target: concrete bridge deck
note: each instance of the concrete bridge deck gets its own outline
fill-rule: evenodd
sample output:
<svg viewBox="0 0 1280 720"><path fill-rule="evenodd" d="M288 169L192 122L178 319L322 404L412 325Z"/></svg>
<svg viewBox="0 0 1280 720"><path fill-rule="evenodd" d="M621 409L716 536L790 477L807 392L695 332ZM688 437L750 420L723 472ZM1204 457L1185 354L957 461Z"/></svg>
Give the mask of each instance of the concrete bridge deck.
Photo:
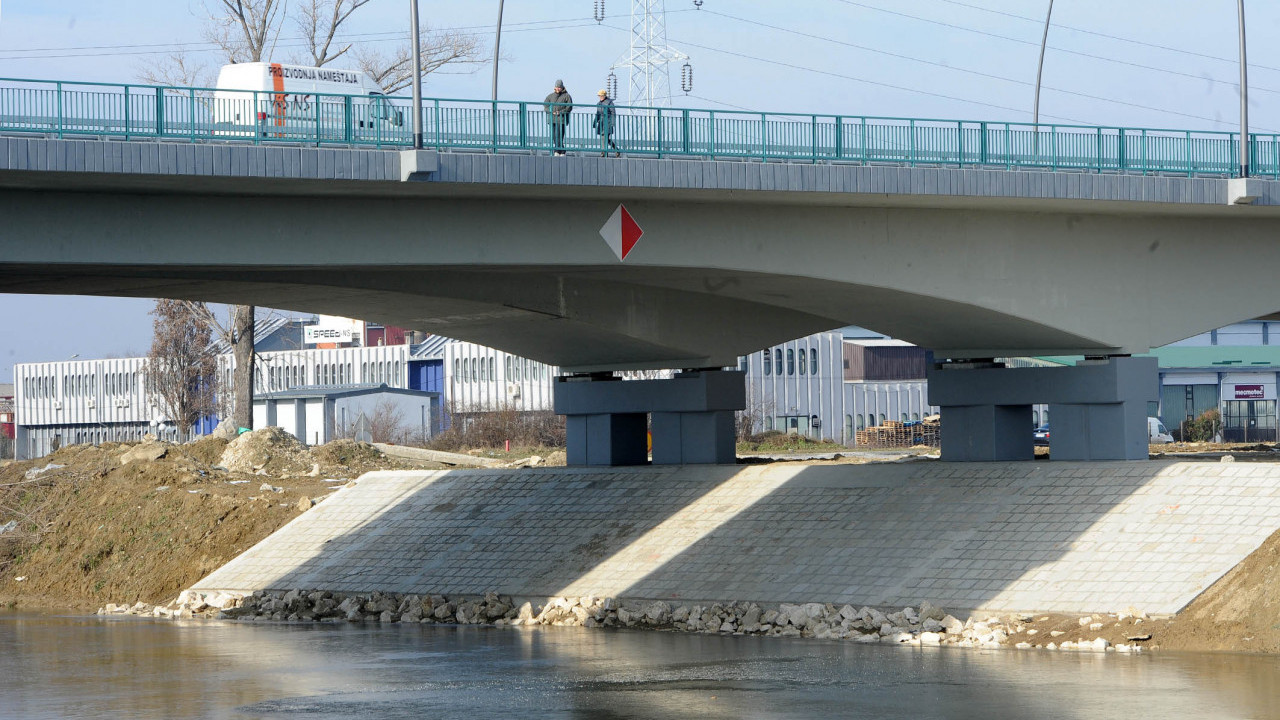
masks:
<svg viewBox="0 0 1280 720"><path fill-rule="evenodd" d="M1280 464L1158 461L1147 463L961 464L930 462L857 466L766 466L607 470L543 469L506 471L383 472L366 475L193 586L199 590L327 589L332 591L473 594L495 591L521 597L592 596L689 601L823 602L897 606L928 600L949 609L1087 613L1137 608L1152 614L1174 613L1243 559L1280 526Z"/></svg>

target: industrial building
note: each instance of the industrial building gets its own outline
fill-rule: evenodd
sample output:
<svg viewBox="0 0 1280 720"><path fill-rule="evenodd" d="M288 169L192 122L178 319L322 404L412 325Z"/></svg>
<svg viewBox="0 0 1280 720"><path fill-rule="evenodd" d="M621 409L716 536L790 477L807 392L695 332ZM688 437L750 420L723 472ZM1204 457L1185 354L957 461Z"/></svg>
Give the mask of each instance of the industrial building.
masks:
<svg viewBox="0 0 1280 720"><path fill-rule="evenodd" d="M269 393L254 398L253 421L254 427L278 426L308 444L321 445L340 438L370 439L377 423L394 424L403 435L394 439L399 442L410 440L424 442L433 435L439 421L439 394L380 385L348 385L324 387L306 387Z"/></svg>
<svg viewBox="0 0 1280 720"><path fill-rule="evenodd" d="M925 372L931 360L929 351L858 328L850 327L835 331L813 334L751 354L741 364L747 370L747 404L756 432L776 430L853 446L856 432L891 421L918 421L938 410L927 403Z"/></svg>

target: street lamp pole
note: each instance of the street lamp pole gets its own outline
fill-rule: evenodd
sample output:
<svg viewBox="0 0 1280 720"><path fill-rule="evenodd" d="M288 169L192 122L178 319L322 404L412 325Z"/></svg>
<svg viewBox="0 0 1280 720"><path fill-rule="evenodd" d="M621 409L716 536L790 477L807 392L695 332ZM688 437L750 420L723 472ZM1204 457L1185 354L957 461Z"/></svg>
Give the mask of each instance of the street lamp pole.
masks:
<svg viewBox="0 0 1280 720"><path fill-rule="evenodd" d="M413 116L413 145L415 149L423 149L423 142L422 102L421 91L421 56L418 5L418 0L410 0L412 32L413 85L412 90Z"/></svg>
<svg viewBox="0 0 1280 720"><path fill-rule="evenodd" d="M504 0L499 0L498 6L497 25L495 35L495 42L493 59L492 80L492 101L496 103L498 90L499 60Z"/></svg>
<svg viewBox="0 0 1280 720"><path fill-rule="evenodd" d="M1033 125L1038 125L1041 83L1042 72L1048 33L1053 6L1053 0L1049 0L1044 26L1037 70L1037 76L1033 109ZM1038 134L1038 128L1034 130Z"/></svg>
<svg viewBox="0 0 1280 720"><path fill-rule="evenodd" d="M1248 107L1247 63L1246 54L1246 33L1244 0L1238 0L1239 63L1240 81L1240 130L1239 153L1239 177L1249 177L1249 154Z"/></svg>

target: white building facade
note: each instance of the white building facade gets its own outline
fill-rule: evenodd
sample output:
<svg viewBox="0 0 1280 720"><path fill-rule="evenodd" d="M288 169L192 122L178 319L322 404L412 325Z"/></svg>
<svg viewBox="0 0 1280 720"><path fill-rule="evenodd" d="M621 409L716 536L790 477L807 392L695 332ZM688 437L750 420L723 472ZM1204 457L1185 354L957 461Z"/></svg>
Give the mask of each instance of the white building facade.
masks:
<svg viewBox="0 0 1280 720"><path fill-rule="evenodd" d="M447 410L454 412L487 412L507 409L521 411L548 411L553 409L552 392L555 377L559 376L559 368L472 343L455 340L444 347L444 367Z"/></svg>

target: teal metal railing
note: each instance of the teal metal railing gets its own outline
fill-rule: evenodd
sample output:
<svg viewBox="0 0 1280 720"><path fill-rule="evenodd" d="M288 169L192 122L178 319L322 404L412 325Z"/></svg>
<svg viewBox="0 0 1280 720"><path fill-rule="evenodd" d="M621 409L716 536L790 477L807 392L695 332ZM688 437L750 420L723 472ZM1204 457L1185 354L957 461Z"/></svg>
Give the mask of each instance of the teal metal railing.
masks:
<svg viewBox="0 0 1280 720"><path fill-rule="evenodd" d="M1104 172L1228 176L1237 174L1237 134L1226 132L1018 123L616 106L611 139L630 156L732 158L804 162L881 163L936 166L1026 168ZM395 147L412 145L412 106L409 98L384 96L316 95L0 78L0 133L32 133L62 137L157 138L178 140ZM425 142L430 148L499 151L554 151L550 109L541 102L425 99L421 108ZM604 152L607 144L593 125L595 105L574 106L564 130L564 149L578 152ZM1250 134L1251 174L1280 177L1280 135Z"/></svg>

